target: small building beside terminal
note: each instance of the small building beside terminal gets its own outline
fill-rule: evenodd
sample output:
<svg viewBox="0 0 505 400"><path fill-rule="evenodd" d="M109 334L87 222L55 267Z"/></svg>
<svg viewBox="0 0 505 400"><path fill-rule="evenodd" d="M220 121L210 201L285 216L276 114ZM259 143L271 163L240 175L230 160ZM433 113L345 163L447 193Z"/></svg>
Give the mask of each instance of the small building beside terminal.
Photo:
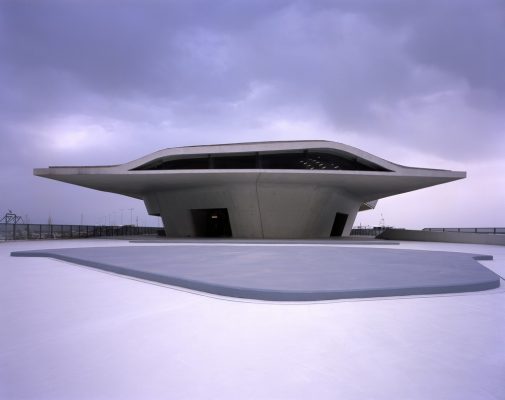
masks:
<svg viewBox="0 0 505 400"><path fill-rule="evenodd" d="M286 239L326 238L349 235L358 212L374 208L378 199L465 178L465 172L409 167L395 164L353 147L329 141L285 141L195 146L165 149L124 164L109 166L54 167L34 169L35 175L107 192L116 193L143 200L149 213L161 217L167 237L220 237Z"/></svg>

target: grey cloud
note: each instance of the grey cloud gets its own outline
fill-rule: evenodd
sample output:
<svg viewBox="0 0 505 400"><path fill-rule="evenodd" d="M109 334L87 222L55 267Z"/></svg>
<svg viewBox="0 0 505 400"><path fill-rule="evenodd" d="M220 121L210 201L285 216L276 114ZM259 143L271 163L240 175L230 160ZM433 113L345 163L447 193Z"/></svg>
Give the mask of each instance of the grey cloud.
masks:
<svg viewBox="0 0 505 400"><path fill-rule="evenodd" d="M5 1L0 3L0 131L4 145L0 147L0 163L5 166L15 160L27 168L36 164L121 162L163 146L276 138L275 121L288 121L295 125L307 121L319 121L314 126L328 125L327 139L339 140L343 132L380 140L387 146L392 143L452 160L477 160L483 152L489 158L501 158L505 145L505 118L502 114L505 85L505 49L502 43L505 33L505 4L499 0L396 0L168 1ZM85 133L89 145L70 149L51 145L51 135L66 128L70 119L77 125L101 127ZM308 131L306 137L317 138L318 132Z"/></svg>
<svg viewBox="0 0 505 400"><path fill-rule="evenodd" d="M346 2L346 8L365 16L372 22L384 29L402 30L408 34L408 39L405 43L406 52L415 62L441 69L464 79L474 88L504 93L505 88L505 78L501 72L505 67L505 47L502 42L505 35L505 3L500 0L447 0L443 1L429 0L420 3L413 0L398 1L378 0L379 1L367 0L368 1Z"/></svg>
<svg viewBox="0 0 505 400"><path fill-rule="evenodd" d="M6 56L8 78L28 83L32 88L46 91L53 85L54 106L59 110L65 97L78 103L82 92L90 91L104 96L157 98L199 102L235 99L245 95L251 82L267 82L287 95L278 102L293 101L290 94L302 92L313 101L327 101L338 106L344 119L356 120L368 103L409 95L416 84L411 75L416 63L445 71L466 80L477 88L500 91L504 86L501 71L505 66L505 51L499 43L503 33L503 6L494 1L483 7L477 1L415 2L404 1L308 2L246 2L239 6L234 2L192 2L77 2L7 2L3 15L2 51ZM44 103L40 99L35 103L43 107L52 105L50 100ZM58 102L60 92L64 99Z"/></svg>

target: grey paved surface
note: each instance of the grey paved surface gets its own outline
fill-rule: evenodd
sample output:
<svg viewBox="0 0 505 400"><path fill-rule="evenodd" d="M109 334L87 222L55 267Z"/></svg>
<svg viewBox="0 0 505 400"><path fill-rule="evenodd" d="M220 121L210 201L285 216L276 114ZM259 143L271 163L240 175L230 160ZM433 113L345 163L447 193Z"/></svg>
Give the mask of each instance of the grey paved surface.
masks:
<svg viewBox="0 0 505 400"><path fill-rule="evenodd" d="M499 287L501 278L474 259L493 259L489 256L462 253L353 247L296 245L208 245L173 245L163 246L104 247L39 250L12 252L12 256L23 257L50 257L112 272L224 296L277 301L300 301L375 297L384 296L452 293L484 290Z"/></svg>

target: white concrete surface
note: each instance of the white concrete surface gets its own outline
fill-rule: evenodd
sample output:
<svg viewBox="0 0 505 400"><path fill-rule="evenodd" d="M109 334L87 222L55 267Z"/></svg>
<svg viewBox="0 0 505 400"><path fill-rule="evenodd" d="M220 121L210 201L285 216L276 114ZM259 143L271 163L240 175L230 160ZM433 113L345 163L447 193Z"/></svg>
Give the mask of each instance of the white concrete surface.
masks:
<svg viewBox="0 0 505 400"><path fill-rule="evenodd" d="M298 304L278 304L250 301L232 301L156 285L49 259L9 258L9 252L17 250L87 246L132 246L129 242L97 240L52 241L0 243L0 399L286 399L505 399L505 290L453 295ZM501 275L505 276L505 248L497 246L404 242L399 247L490 254L496 259L481 262Z"/></svg>

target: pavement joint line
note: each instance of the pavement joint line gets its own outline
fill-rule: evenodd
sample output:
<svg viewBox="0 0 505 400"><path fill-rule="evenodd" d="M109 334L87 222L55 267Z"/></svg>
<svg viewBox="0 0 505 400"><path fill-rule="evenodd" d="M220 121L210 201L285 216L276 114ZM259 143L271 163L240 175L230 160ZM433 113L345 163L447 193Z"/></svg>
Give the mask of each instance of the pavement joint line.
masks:
<svg viewBox="0 0 505 400"><path fill-rule="evenodd" d="M249 246L254 247L269 246L274 247L278 246L295 247L348 247L371 246L383 246L400 245L396 242L388 243L365 243L361 242L355 243L350 242L348 243L280 243L243 243L221 242L204 242L200 243L186 242L153 242L145 242L131 241L129 242L136 245L141 244L153 244L167 246L245 246L243 247Z"/></svg>

